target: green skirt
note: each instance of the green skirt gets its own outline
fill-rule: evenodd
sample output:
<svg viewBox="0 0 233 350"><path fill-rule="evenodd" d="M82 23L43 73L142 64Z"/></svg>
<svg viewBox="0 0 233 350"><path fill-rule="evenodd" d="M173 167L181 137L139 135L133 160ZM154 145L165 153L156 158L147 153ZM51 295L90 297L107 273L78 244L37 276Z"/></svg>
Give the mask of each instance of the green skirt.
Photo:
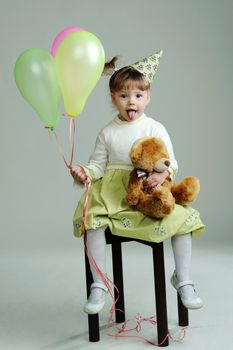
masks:
<svg viewBox="0 0 233 350"><path fill-rule="evenodd" d="M113 235L123 236L127 237L140 239L155 242L161 242L177 234L183 234L191 232L193 236L198 236L204 232L205 227L200 218L198 211L188 206L175 205L175 207L171 214L162 219L155 219L144 215L137 210L127 205L125 198L127 191L129 176L129 170L116 170L107 170L102 178L93 182L90 189L89 196L88 214L87 218L86 229L96 229L103 226L108 225ZM82 218L84 194L79 202L75 212L73 221L74 227L74 235L78 237L82 235L81 229L82 223Z"/></svg>

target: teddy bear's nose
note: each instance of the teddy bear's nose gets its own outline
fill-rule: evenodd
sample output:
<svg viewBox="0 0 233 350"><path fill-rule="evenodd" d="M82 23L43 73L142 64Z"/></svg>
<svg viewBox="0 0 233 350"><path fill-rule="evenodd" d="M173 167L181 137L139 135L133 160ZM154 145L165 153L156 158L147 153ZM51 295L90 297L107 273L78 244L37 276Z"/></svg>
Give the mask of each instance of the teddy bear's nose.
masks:
<svg viewBox="0 0 233 350"><path fill-rule="evenodd" d="M165 160L164 163L168 168L170 165L170 161L169 160Z"/></svg>

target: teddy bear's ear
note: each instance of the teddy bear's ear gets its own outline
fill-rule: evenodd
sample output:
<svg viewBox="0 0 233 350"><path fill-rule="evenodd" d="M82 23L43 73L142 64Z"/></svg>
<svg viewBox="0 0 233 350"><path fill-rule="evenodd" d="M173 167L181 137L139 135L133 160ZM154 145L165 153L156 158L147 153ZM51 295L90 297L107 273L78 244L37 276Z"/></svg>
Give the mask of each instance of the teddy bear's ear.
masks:
<svg viewBox="0 0 233 350"><path fill-rule="evenodd" d="M133 163L134 162L135 162L141 157L142 153L142 143L139 143L135 144L130 153L130 157Z"/></svg>

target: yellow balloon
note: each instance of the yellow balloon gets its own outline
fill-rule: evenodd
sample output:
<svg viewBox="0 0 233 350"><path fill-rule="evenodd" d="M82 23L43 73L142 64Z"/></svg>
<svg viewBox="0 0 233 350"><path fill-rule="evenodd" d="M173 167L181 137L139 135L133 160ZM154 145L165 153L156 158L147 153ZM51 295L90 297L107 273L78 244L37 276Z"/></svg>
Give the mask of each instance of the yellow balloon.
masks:
<svg viewBox="0 0 233 350"><path fill-rule="evenodd" d="M103 47L99 39L92 33L84 31L72 33L65 38L64 39L58 48L55 58L55 64L58 81L63 95L64 102L66 113L71 117L75 117L81 113L90 94L96 85L102 73L105 62L105 56Z"/></svg>

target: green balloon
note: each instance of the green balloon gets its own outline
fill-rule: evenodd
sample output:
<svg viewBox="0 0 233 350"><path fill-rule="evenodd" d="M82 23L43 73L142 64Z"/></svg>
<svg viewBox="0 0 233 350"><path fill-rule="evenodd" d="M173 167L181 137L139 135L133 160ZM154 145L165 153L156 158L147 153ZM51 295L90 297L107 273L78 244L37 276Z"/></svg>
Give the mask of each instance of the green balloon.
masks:
<svg viewBox="0 0 233 350"><path fill-rule="evenodd" d="M61 93L56 76L54 62L52 57L48 52L38 48L32 48L23 52L18 58L15 65L14 73L16 84L23 97L34 109L45 126L52 129L57 125L60 117L60 109Z"/></svg>

